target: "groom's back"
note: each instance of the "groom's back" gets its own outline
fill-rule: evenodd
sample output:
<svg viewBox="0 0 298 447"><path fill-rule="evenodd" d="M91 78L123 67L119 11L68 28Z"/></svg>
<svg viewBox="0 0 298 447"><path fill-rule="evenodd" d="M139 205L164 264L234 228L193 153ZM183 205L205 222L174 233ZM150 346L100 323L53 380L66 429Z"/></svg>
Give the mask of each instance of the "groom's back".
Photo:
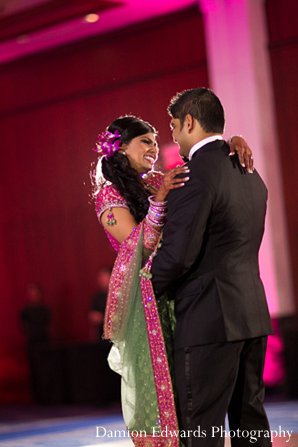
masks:
<svg viewBox="0 0 298 447"><path fill-rule="evenodd" d="M209 171L211 180L209 186L213 191L213 203L205 234L205 249L201 251L199 270L201 272L213 270L219 271L223 269L228 272L235 273L249 267L258 273L258 254L264 231L267 196L267 190L260 176L256 171L252 174L248 174L239 165L238 160L229 158L226 154L225 146L214 145L214 149L210 148L200 158L200 154L194 161L194 176L198 165L204 164L204 169Z"/></svg>
<svg viewBox="0 0 298 447"><path fill-rule="evenodd" d="M191 176L205 179L199 182L200 188L205 188L210 201L210 212L204 232L202 245L191 268L182 280L176 293L177 347L224 341L238 340L267 334L270 330L270 321L263 286L259 276L258 254L264 230L264 223L266 210L267 190L258 173L248 174L240 167L237 160L228 157L228 146L223 142L215 142L206 146L199 151L190 163Z"/></svg>

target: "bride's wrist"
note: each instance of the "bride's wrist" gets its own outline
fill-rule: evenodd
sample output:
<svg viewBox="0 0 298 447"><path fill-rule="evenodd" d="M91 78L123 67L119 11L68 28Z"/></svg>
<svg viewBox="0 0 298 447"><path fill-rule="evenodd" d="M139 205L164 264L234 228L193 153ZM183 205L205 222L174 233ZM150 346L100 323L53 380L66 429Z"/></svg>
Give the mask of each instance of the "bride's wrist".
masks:
<svg viewBox="0 0 298 447"><path fill-rule="evenodd" d="M161 203L166 202L166 198L168 194L168 191L164 190L161 186L157 191L154 196L150 196L151 200L153 200Z"/></svg>
<svg viewBox="0 0 298 447"><path fill-rule="evenodd" d="M167 202L165 201L160 201L158 195L154 196L150 196L148 200L150 204L146 218L147 222L151 224L156 227L161 227L164 225L166 217L167 211Z"/></svg>
<svg viewBox="0 0 298 447"><path fill-rule="evenodd" d="M166 203L166 194L160 193L161 194L157 193L153 196L153 201L155 201L157 203Z"/></svg>

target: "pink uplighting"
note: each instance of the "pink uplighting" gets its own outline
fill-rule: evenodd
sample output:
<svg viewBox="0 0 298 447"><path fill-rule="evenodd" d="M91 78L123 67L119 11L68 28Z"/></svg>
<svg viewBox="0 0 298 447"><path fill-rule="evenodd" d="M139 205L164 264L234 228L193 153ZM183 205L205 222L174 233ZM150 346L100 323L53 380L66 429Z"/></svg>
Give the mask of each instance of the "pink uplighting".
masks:
<svg viewBox="0 0 298 447"><path fill-rule="evenodd" d="M164 168L167 169L172 169L176 167L177 165L181 165L184 163L182 159L179 154L179 149L177 145L173 143L172 144L164 145L161 149L163 164Z"/></svg>
<svg viewBox="0 0 298 447"><path fill-rule="evenodd" d="M284 347L280 334L277 333L268 337L268 340L263 379L266 386L271 387L279 386L283 384L285 379L285 372L283 355L283 351Z"/></svg>

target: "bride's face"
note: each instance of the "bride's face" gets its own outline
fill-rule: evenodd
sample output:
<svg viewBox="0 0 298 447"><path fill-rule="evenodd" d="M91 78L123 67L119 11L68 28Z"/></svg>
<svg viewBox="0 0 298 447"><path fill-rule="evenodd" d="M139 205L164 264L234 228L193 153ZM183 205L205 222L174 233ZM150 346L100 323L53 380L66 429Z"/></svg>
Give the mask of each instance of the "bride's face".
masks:
<svg viewBox="0 0 298 447"><path fill-rule="evenodd" d="M127 145L123 145L122 148L128 159L130 164L138 173L142 174L147 172L151 170L157 159L159 150L157 145L156 136L155 134L150 132L140 136L133 138Z"/></svg>

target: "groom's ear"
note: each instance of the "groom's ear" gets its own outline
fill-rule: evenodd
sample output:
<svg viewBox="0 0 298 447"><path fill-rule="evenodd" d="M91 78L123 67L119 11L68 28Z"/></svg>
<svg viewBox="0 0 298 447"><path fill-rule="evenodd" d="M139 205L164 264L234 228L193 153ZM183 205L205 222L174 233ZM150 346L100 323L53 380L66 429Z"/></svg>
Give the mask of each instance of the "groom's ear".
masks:
<svg viewBox="0 0 298 447"><path fill-rule="evenodd" d="M184 125L189 133L191 133L195 126L195 124L194 120L195 120L192 115L188 114L185 117Z"/></svg>

